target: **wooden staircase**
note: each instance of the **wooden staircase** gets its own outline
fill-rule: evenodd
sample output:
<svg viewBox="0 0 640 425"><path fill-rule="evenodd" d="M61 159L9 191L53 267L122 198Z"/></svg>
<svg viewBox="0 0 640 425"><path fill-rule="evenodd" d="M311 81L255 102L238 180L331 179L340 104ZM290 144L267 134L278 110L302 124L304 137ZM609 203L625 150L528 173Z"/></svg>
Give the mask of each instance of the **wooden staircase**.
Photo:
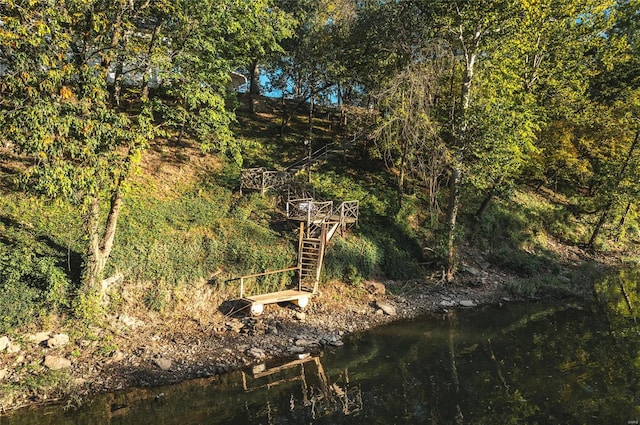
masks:
<svg viewBox="0 0 640 425"><path fill-rule="evenodd" d="M324 245L321 238L301 238L298 259L300 285L302 289L313 293L317 293L317 289L324 253Z"/></svg>
<svg viewBox="0 0 640 425"><path fill-rule="evenodd" d="M262 313L264 304L290 301L302 308L306 306L311 296L317 294L326 246L338 231L342 233L357 224L359 211L359 201L346 201L338 203L331 201L319 201L308 196L292 199L290 194L285 206L287 219L299 223L298 265L284 269L252 274L232 279L240 281L240 300L248 305L252 314L257 315ZM270 189L281 189L292 183L295 167L289 167L289 171L270 171L262 167L242 170L240 189L259 190L263 193ZM290 273L292 270L297 272L298 288L258 295L244 296L244 281L277 273Z"/></svg>

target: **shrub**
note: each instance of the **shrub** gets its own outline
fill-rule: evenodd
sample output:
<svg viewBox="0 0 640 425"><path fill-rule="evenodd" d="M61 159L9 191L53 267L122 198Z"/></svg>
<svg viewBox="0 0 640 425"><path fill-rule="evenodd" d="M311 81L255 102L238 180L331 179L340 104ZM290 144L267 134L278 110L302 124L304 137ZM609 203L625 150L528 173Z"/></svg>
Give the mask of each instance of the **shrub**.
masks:
<svg viewBox="0 0 640 425"><path fill-rule="evenodd" d="M68 307L68 290L70 286L69 280L63 270L57 266L57 260L50 256L37 256L25 246L19 247L10 246L0 243L0 332L5 332L9 329L29 323L41 313L46 312L56 311L63 307Z"/></svg>

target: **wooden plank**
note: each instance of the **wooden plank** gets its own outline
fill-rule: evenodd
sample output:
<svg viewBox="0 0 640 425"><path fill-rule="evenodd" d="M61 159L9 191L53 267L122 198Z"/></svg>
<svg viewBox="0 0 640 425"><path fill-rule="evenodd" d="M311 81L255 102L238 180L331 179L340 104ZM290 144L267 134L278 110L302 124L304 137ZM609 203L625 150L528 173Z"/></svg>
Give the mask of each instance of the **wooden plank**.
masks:
<svg viewBox="0 0 640 425"><path fill-rule="evenodd" d="M286 290L277 292L264 294L245 297L246 300L252 303L264 304L268 304L289 301L295 300L299 299L303 297L309 297L313 295L311 292L289 289L291 290Z"/></svg>

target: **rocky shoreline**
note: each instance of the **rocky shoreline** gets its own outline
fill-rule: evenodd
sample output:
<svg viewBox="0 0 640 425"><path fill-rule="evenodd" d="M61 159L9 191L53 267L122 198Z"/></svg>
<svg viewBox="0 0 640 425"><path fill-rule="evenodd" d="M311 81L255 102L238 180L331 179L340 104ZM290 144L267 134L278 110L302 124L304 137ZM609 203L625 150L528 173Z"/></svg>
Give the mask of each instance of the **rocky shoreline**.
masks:
<svg viewBox="0 0 640 425"><path fill-rule="evenodd" d="M509 301L503 279L489 279L485 277L463 285L444 285L433 282L366 282L358 287L336 282L329 285L303 311L290 304L268 306L262 316L252 317L226 310L216 312L213 319L203 322L196 317L166 317L160 322L141 317L122 315L110 318L104 327L90 329L93 334L79 334L52 326L55 330L44 330L20 336L0 336L0 387L14 389L0 394L0 414L9 412L23 406L72 399L75 405L90 395L129 388L166 385L196 378L210 377L255 364L266 360L298 353L318 351L327 346L340 346L345 336L394 321L413 318L430 312L446 312L451 309L472 307ZM59 378L54 384L26 387L18 385L27 377L39 374L53 374Z"/></svg>

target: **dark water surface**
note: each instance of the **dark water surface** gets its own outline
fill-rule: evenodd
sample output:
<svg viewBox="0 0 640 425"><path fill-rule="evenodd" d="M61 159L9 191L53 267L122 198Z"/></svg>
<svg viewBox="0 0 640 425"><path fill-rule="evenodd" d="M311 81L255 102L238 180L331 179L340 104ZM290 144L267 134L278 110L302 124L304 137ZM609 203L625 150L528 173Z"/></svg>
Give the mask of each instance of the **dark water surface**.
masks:
<svg viewBox="0 0 640 425"><path fill-rule="evenodd" d="M349 338L343 347L325 350L321 355L266 365L262 368L230 374L221 378L197 380L169 387L134 390L101 396L74 411L57 406L22 411L13 416L0 418L0 424L290 424L635 424L640 420L640 327L636 322L636 308L640 309L638 275L622 273L597 284L593 303L580 307L555 304L511 304L504 306L453 312L390 325Z"/></svg>

